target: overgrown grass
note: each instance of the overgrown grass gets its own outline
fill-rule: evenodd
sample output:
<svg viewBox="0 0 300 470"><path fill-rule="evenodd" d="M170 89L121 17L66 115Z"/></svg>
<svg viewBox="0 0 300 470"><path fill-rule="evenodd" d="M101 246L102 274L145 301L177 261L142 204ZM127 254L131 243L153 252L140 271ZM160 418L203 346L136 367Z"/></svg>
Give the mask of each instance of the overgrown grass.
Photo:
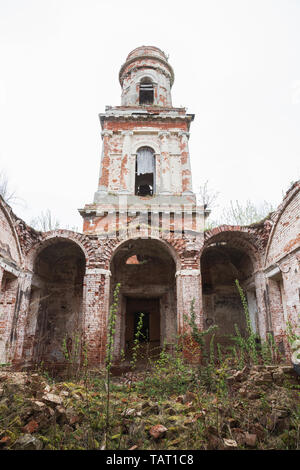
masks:
<svg viewBox="0 0 300 470"><path fill-rule="evenodd" d="M137 393L145 394L156 399L164 398L176 394L182 394L193 387L196 378L195 373L192 367L185 363L182 353L178 346L173 354L168 353L165 344L157 360L153 360L149 359L150 363L150 367L148 372L143 379L143 381L139 382L135 385Z"/></svg>
<svg viewBox="0 0 300 470"><path fill-rule="evenodd" d="M130 374L118 379L112 376L116 315L118 310L120 284L116 285L113 302L109 314L105 370L89 371L86 348L82 347L83 365L79 375L77 368L78 360L78 348L74 340L72 351L64 342L65 358L70 365L67 381L52 380L44 371L43 376L53 388L52 393L65 392L62 406L76 417L76 425L65 424L57 411L44 425L42 420L35 435L41 441L46 449L113 449L128 449L135 445L140 449L156 450L161 449L209 449L224 445L224 439L235 439L234 428L243 429L245 433L256 432L256 423L263 422L264 415L272 415L274 411L266 389L262 388L260 397L255 406L245 398L238 397L230 387L228 379L233 370L264 364L273 364L278 358L278 349L273 338L270 334L265 342L258 342L256 334L252 330L247 302L241 286L236 280L236 285L241 298L247 326L246 335L242 336L236 325L231 348L226 349L216 342L216 325L202 332L198 325L193 301L191 305L190 314L185 320L187 327L185 333L178 341L174 351L170 352L165 343L157 359L148 357L148 363L143 372L138 372L136 367L140 359L140 344L144 317L141 313L135 335L130 364ZM285 382L284 404L287 408L288 428L281 432L260 423L261 436L258 441L257 448L299 449L300 419L300 407L295 404L294 395L297 391L297 385ZM24 433L24 423L28 422L29 402L25 393L19 394L13 386L9 392L10 401L0 400L0 443L2 437L8 437L12 449L18 437ZM163 441L152 439L148 430L155 424L163 424L168 430L166 437ZM198 350L198 363L193 364L186 359L184 348L189 344L187 337L192 337L192 346ZM292 340L294 333L291 327L289 334ZM243 443L238 448L246 448Z"/></svg>

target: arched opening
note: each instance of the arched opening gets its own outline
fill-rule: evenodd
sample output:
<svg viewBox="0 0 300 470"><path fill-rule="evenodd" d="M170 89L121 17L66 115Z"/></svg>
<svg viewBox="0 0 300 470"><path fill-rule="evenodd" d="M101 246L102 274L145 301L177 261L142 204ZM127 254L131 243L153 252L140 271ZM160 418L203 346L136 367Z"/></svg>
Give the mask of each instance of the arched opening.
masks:
<svg viewBox="0 0 300 470"><path fill-rule="evenodd" d="M204 325L206 329L212 325L218 325L214 342L224 346L232 345L231 335L236 335L236 325L242 336L246 335L246 318L239 293L234 280L238 279L243 288L250 286L253 272L253 264L249 255L243 249L239 248L237 243L218 240L209 244L204 250L201 259L201 267L203 298L203 303ZM255 290L252 283L252 287L245 288L249 304L250 317L253 328L257 332L258 317L257 319L256 296Z"/></svg>
<svg viewBox="0 0 300 470"><path fill-rule="evenodd" d="M69 360L78 362L80 357L80 345L82 316L83 282L85 271L85 255L79 246L70 240L58 240L47 246L37 255L34 265L34 273L27 327L27 338L33 337L33 341L25 350L25 355L33 356L33 361L38 362L42 361L46 364L56 365L63 364Z"/></svg>
<svg viewBox="0 0 300 470"><path fill-rule="evenodd" d="M16 313L16 303L18 303L18 278L10 272L4 271L1 284L0 293L0 364L5 363L9 361L9 353L10 347L15 337L17 317Z"/></svg>
<svg viewBox="0 0 300 470"><path fill-rule="evenodd" d="M155 155L153 149L149 147L141 147L137 152L136 164L135 179L135 194L139 196L152 196L155 191Z"/></svg>
<svg viewBox="0 0 300 470"><path fill-rule="evenodd" d="M142 105L149 105L153 104L154 98L154 87L152 82L151 79L147 78L143 78L140 83L139 88L139 104Z"/></svg>
<svg viewBox="0 0 300 470"><path fill-rule="evenodd" d="M115 348L115 359L119 358L123 349L126 359L130 360L134 338L140 313L144 313L142 331L143 335L141 343L141 357L158 355L164 343L171 350L175 341L177 328L176 299L176 284L175 279L176 267L173 257L168 249L162 242L152 239L136 239L127 241L117 249L111 261L111 301L114 287L117 283L121 283L120 299L116 325Z"/></svg>

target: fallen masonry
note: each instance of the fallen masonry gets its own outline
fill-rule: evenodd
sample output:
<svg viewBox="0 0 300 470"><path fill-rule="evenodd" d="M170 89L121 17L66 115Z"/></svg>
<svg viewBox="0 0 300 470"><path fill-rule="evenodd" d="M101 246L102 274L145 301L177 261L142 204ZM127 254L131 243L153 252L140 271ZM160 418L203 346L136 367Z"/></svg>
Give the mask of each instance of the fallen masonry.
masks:
<svg viewBox="0 0 300 470"><path fill-rule="evenodd" d="M130 392L128 385L119 377L112 378L113 388L111 392L111 419L109 437L106 436L106 417L107 394L106 377L100 372L77 378L48 379L43 374L5 371L0 371L0 415L0 449L60 450L83 449L110 449L130 449L149 450L159 459L159 450L192 449L212 450L237 449L296 449L299 444L300 378L291 367L262 365L258 366L246 366L241 370L222 368L222 377L218 368L211 377L217 386L214 393L209 383L193 382L188 378L182 388L182 394L178 394L178 381L170 381L177 373L172 366L167 373L165 367L158 383L153 380L154 371L136 373ZM164 392L163 381L173 387ZM137 462L131 461L132 466Z"/></svg>

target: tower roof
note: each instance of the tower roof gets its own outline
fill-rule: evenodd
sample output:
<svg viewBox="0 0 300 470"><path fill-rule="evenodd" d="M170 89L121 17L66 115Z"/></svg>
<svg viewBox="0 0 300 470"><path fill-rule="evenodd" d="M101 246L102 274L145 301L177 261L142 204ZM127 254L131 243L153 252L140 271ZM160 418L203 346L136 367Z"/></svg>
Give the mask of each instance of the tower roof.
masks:
<svg viewBox="0 0 300 470"><path fill-rule="evenodd" d="M165 53L160 49L154 46L139 46L128 54L126 61L130 60L131 58L135 58L141 56L147 55L148 56L159 57L164 60L168 62L168 59Z"/></svg>
<svg viewBox="0 0 300 470"><path fill-rule="evenodd" d="M130 65L134 62L137 62L143 60L152 60L150 61L156 60L164 65L169 70L171 82L171 87L174 81L174 72L172 66L168 62L168 58L164 52L160 49L154 46L140 46L129 53L126 59L126 61L121 67L119 74L119 80L122 87L124 76L124 72L126 72L129 65Z"/></svg>

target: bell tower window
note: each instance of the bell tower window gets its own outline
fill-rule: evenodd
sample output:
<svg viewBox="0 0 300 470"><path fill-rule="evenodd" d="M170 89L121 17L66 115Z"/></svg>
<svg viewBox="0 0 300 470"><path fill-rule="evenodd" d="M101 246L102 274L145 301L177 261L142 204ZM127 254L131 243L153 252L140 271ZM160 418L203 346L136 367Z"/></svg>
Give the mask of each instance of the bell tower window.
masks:
<svg viewBox="0 0 300 470"><path fill-rule="evenodd" d="M149 105L153 104L154 98L154 87L152 82L149 78L145 78L141 80L139 90L139 104L142 105Z"/></svg>
<svg viewBox="0 0 300 470"><path fill-rule="evenodd" d="M143 147L138 150L137 155L136 162L135 185L135 194L139 196L153 196L155 189L155 157L153 149L149 147Z"/></svg>

